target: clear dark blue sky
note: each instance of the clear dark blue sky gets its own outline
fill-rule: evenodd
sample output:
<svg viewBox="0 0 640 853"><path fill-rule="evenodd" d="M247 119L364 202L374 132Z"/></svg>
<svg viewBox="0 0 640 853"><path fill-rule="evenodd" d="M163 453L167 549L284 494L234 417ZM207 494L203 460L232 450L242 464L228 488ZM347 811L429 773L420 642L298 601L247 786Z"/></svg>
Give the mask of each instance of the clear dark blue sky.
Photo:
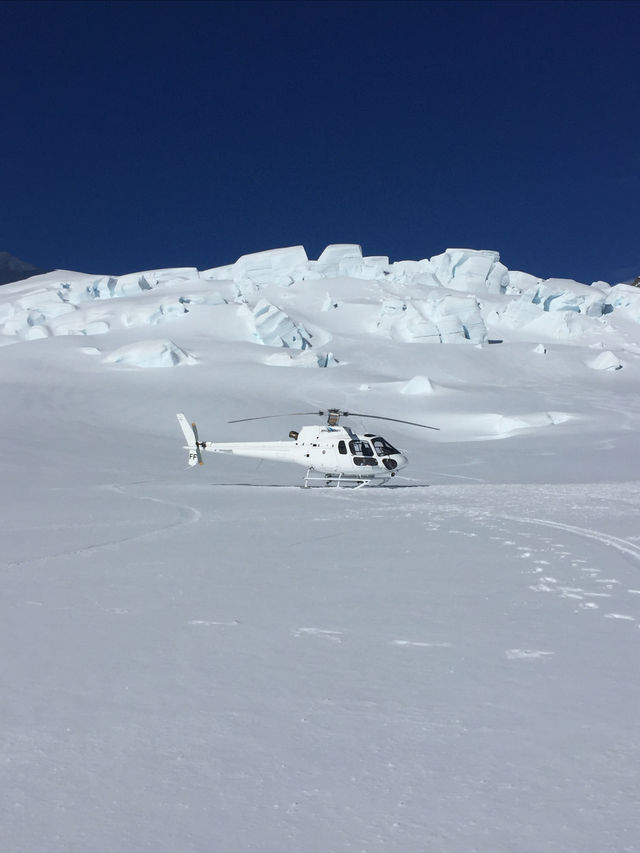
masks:
<svg viewBox="0 0 640 853"><path fill-rule="evenodd" d="M618 281L640 272L640 2L606 2L303 2L0 2L0 247L36 265L116 274L145 268L192 265L204 268L234 261L242 253L302 243L312 258L331 242L360 242L366 254L389 254L392 260L423 258L452 247L497 248L507 266L540 275Z"/></svg>

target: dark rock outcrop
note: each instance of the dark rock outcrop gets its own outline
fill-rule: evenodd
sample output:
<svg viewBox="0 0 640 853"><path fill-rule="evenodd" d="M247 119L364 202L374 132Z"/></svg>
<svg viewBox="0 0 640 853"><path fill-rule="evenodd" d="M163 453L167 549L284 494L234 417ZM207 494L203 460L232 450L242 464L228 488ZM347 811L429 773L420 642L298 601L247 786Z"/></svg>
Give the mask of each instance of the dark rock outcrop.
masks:
<svg viewBox="0 0 640 853"><path fill-rule="evenodd" d="M0 285L25 279L35 275L43 274L52 270L45 270L23 261L13 256L9 252L0 251Z"/></svg>

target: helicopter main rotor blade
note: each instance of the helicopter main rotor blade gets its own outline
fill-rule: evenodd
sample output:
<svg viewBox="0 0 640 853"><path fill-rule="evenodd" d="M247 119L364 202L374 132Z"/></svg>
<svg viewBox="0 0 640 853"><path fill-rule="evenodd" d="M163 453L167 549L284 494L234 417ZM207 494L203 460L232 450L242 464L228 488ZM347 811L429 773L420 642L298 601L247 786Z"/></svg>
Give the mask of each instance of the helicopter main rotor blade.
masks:
<svg viewBox="0 0 640 853"><path fill-rule="evenodd" d="M322 416L326 413L323 411L315 411L311 412L305 412L287 413L253 417L231 420L226 423L236 423L264 419L293 416L314 415Z"/></svg>
<svg viewBox="0 0 640 853"><path fill-rule="evenodd" d="M342 415L346 417L361 417L385 420L407 424L439 431L440 428L432 426L395 418L352 412L342 412Z"/></svg>

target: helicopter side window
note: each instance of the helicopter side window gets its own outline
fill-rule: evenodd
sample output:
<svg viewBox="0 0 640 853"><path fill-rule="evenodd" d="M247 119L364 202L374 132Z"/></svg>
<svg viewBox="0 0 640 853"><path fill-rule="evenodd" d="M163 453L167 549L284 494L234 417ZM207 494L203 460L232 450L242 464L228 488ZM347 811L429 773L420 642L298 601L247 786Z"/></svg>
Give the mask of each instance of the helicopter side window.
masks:
<svg viewBox="0 0 640 853"><path fill-rule="evenodd" d="M349 445L352 455L357 456L371 457L374 455L371 447L368 442L357 440L351 440Z"/></svg>
<svg viewBox="0 0 640 853"><path fill-rule="evenodd" d="M344 440L340 440L338 443L338 452L343 455L347 454L347 449L346 444Z"/></svg>
<svg viewBox="0 0 640 853"><path fill-rule="evenodd" d="M372 440L372 443L378 456L382 456L394 454L399 454L399 451L391 445L384 439L381 437L377 437Z"/></svg>

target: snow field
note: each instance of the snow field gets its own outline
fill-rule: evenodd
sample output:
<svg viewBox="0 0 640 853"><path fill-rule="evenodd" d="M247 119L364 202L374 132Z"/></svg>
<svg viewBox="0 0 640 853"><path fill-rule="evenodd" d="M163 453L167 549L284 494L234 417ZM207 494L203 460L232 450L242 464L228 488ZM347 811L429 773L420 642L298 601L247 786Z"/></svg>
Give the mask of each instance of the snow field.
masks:
<svg viewBox="0 0 640 853"><path fill-rule="evenodd" d="M594 511L601 487L565 489L542 487L443 486L353 494L311 493L303 511L298 490L180 483L175 476L163 483L126 484L107 491L99 505L106 519L123 507L139 533L90 524L94 494L87 488L72 499L75 526L84 521L84 546L55 518L42 517L51 554L7 567L4 626L15 648L7 673L13 688L4 709L11 737L5 746L5 772L22 783L12 786L2 830L23 849L66 850L80 839L93 850L138 849L150 840L159 851L299 847L305 849L477 849L507 851L525 842L532 849L632 849L639 826L632 806L637 779L636 680L629 677L629 653L637 649L640 597L632 592L640 561L640 546L602 529L611 522ZM624 502L614 527L627 523L638 498L637 487L618 486L614 493Z"/></svg>

